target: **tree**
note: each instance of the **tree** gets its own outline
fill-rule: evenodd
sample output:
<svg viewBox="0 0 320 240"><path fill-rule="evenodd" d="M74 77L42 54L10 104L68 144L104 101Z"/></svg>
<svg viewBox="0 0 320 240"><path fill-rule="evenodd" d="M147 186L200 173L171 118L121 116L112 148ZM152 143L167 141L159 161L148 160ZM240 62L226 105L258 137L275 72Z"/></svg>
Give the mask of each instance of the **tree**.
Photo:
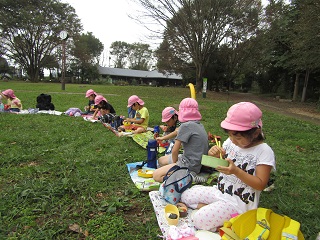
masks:
<svg viewBox="0 0 320 240"><path fill-rule="evenodd" d="M9 65L6 59L2 57L0 57L0 74L6 73L8 72L10 68L9 69Z"/></svg>
<svg viewBox="0 0 320 240"><path fill-rule="evenodd" d="M220 44L224 40L235 30L240 31L239 23L244 22L251 24L251 22L246 20L251 18L251 14L256 8L260 6L260 1L256 0L223 0L219 1L205 0L134 0L145 9L145 15L140 17L140 21L144 17L150 17L164 28L163 35L168 44L174 46L175 51L180 53L179 55L185 54L184 61L193 63L196 70L196 87L199 92L202 87L202 79L205 69L208 65L210 57L210 53L214 51ZM248 25L245 30L250 29L251 25Z"/></svg>
<svg viewBox="0 0 320 240"><path fill-rule="evenodd" d="M170 45L167 41L165 36L163 40L163 41L155 52L155 56L157 59L157 68L160 72L164 74L168 73L173 74L171 73L181 74L186 82L185 83L189 82L194 83L195 79L194 80L195 72L195 67L193 63L185 61L185 57L183 53L176 52L174 46Z"/></svg>
<svg viewBox="0 0 320 240"><path fill-rule="evenodd" d="M13 60L22 66L32 81L38 81L40 69L44 67L46 63L46 56L52 55L61 41L58 36L61 31L65 30L69 33L70 37L76 36L82 29L81 23L76 14L74 8L68 4L55 0L1 0L0 5L0 27L1 31L0 35L2 40L3 47L5 48L7 57Z"/></svg>
<svg viewBox="0 0 320 240"><path fill-rule="evenodd" d="M310 74L315 71L320 69L320 64L319 60L320 54L320 35L318 34L320 30L320 19L318 15L320 9L320 5L318 1L309 0L299 1L294 1L294 6L298 11L298 19L295 24L293 29L295 33L296 33L292 39L293 51L292 53L294 58L293 63L296 67L297 70L303 70L305 73L302 95L301 100L303 102L306 100L307 90L309 79ZM300 79L298 77L297 81Z"/></svg>
<svg viewBox="0 0 320 240"><path fill-rule="evenodd" d="M128 57L129 67L130 69L139 70L143 70L148 71L150 68L150 62L152 59L152 55L153 53L151 49L150 50L150 45L146 44L138 43L128 44L129 48L129 53Z"/></svg>
<svg viewBox="0 0 320 240"><path fill-rule="evenodd" d="M120 41L116 41L111 44L110 49L111 49L110 54L114 56L114 67L117 68L125 68L126 64L127 64L127 60L129 53L129 44L125 42Z"/></svg>
<svg viewBox="0 0 320 240"><path fill-rule="evenodd" d="M74 72L80 73L82 81L86 78L91 80L97 78L97 71L93 71L99 63L99 58L104 48L104 47L100 40L93 36L92 32L87 32L89 33L79 35L79 36L75 37L74 42L74 46L72 49L72 54L75 58L72 65Z"/></svg>

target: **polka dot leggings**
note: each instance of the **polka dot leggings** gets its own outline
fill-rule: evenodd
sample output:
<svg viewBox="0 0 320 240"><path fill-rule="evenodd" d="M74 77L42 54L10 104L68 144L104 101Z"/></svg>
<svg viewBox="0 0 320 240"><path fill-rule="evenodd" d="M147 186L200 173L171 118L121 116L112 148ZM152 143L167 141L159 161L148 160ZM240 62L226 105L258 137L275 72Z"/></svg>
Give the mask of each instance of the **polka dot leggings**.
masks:
<svg viewBox="0 0 320 240"><path fill-rule="evenodd" d="M202 207L197 211L193 214L192 218L194 225L197 229L216 231L218 227L221 227L225 221L230 219L232 214L238 213L235 207L228 203L217 198L218 192L219 191L216 187L212 187L196 185L189 189L184 192L181 197L181 202L185 203L190 208L196 209L199 203L208 204Z"/></svg>

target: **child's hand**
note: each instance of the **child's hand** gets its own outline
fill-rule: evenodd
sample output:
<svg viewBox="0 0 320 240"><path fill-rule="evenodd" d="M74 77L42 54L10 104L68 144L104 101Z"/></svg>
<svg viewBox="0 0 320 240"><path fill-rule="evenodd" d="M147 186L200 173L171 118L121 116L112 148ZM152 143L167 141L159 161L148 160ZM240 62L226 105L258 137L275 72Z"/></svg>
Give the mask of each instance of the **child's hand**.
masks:
<svg viewBox="0 0 320 240"><path fill-rule="evenodd" d="M13 100L12 103L13 104L17 106L19 106L19 101L17 100Z"/></svg>
<svg viewBox="0 0 320 240"><path fill-rule="evenodd" d="M157 137L156 140L159 141L163 141L164 140L163 137Z"/></svg>
<svg viewBox="0 0 320 240"><path fill-rule="evenodd" d="M225 151L222 147L218 147L216 144L215 146L211 147L209 151L208 150L208 155L211 156L219 158L220 156L220 152L223 157L225 155Z"/></svg>
<svg viewBox="0 0 320 240"><path fill-rule="evenodd" d="M220 166L217 167L216 170L227 175L236 174L237 171L241 169L239 168L238 168L230 158L226 158L225 160L229 162L229 166L228 167Z"/></svg>

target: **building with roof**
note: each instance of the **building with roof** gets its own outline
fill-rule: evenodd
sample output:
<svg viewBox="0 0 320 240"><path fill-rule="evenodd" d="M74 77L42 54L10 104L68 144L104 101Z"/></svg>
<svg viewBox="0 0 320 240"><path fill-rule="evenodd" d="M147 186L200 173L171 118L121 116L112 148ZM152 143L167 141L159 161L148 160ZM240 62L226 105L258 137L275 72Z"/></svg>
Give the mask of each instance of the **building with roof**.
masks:
<svg viewBox="0 0 320 240"><path fill-rule="evenodd" d="M159 72L155 70L151 71L145 71L139 70L125 69L105 67L98 67L99 72L102 78L107 78L112 80L112 83L115 83L117 81L125 81L131 84L140 84L158 86L181 86L183 81L181 75L171 74L164 74Z"/></svg>

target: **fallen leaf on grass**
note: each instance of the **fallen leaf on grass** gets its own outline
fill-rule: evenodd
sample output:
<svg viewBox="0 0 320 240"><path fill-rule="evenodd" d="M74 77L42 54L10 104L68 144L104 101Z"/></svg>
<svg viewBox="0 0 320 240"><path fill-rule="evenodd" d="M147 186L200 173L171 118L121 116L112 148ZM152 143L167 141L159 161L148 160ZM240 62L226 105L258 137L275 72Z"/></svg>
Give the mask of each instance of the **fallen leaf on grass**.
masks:
<svg viewBox="0 0 320 240"><path fill-rule="evenodd" d="M296 150L299 152L302 152L306 150L300 146L296 146Z"/></svg>
<svg viewBox="0 0 320 240"><path fill-rule="evenodd" d="M147 218L143 219L143 224L145 224L150 221L150 218Z"/></svg>
<svg viewBox="0 0 320 240"><path fill-rule="evenodd" d="M70 226L69 224L69 229L74 232L81 233L82 231L82 230L78 224L71 224Z"/></svg>
<svg viewBox="0 0 320 240"><path fill-rule="evenodd" d="M13 145L17 143L15 142L10 143Z"/></svg>
<svg viewBox="0 0 320 240"><path fill-rule="evenodd" d="M83 235L87 237L89 236L89 232L86 230L83 231L81 227L77 224L76 223L74 224L69 225L69 229L74 232L78 233L82 233Z"/></svg>

